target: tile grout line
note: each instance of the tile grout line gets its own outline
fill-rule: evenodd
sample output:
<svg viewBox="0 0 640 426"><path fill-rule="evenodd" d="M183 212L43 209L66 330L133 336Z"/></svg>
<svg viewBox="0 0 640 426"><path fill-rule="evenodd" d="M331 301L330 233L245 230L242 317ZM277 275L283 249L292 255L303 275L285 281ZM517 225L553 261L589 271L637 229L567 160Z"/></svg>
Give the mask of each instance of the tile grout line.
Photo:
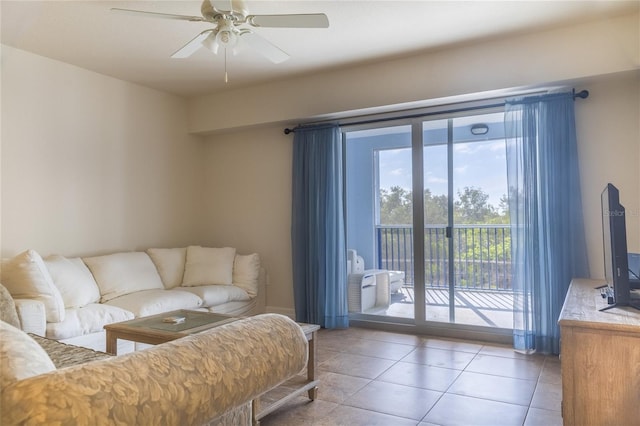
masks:
<svg viewBox="0 0 640 426"><path fill-rule="evenodd" d="M484 356L514 360L516 364L520 361L532 361L531 359L504 355L500 350L493 349L496 353L489 352L493 348L502 348L502 345L480 344L476 342L434 338L430 340L441 340L454 343L471 343L480 346L476 351L460 350L454 346L445 348L429 345L428 339L415 341L411 343L394 341L393 338L385 339L385 336L375 336L367 335L363 337L354 334L347 335L366 347L367 343L374 342L384 351L385 345L389 345L391 351L399 345L410 348L409 352L396 359L377 356L376 348L370 353L354 353L339 347L327 349L329 355L328 359L319 364L319 367L338 354L388 361L390 365L378 373L372 378L368 377L352 376L367 380L365 384L339 402L325 401L334 405L331 412L340 407L347 407L388 416L393 416L415 422L417 426L425 420L445 395L458 396L518 406L526 408L522 424L526 423L529 417L536 391L541 387L541 382L546 367L551 366L550 357L545 355L541 362L536 360L534 364L537 369L539 365L535 378L517 377L489 374L478 371L468 370L473 362ZM437 397L424 415L419 420L386 412L349 405L346 402L374 382L380 384L386 383L438 393ZM452 393L451 389L460 378L463 373L469 373L500 377L517 380L535 381L535 385L526 405L461 394ZM418 385L409 385L382 380L381 377L395 367L399 367L400 363L421 365L422 366L455 371L458 373L451 383L447 384L445 390L440 390L425 388ZM452 353L464 353L473 355L462 369L452 368L427 363L415 362L406 359L418 349L435 350ZM351 375L329 370L324 370L325 372L349 377ZM553 371L549 370L549 385L553 385ZM557 414L557 410L541 408L545 412Z"/></svg>

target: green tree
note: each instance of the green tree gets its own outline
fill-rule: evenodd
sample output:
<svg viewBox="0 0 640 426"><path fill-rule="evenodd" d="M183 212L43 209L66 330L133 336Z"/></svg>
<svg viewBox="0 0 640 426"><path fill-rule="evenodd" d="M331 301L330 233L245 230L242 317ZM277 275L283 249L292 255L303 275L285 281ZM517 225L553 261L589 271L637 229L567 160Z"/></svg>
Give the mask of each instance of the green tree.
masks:
<svg viewBox="0 0 640 426"><path fill-rule="evenodd" d="M426 188L424 198L425 225L446 225L448 221L448 199L447 195L432 195L430 190Z"/></svg>
<svg viewBox="0 0 640 426"><path fill-rule="evenodd" d="M480 188L472 187L466 187L458 191L458 196L454 203L454 221L458 224L509 224L508 198L506 194L501 197L497 208L489 203L489 195ZM399 186L393 186L388 189L380 188L380 224L385 225L411 225L413 221L413 207L412 192ZM425 225L446 225L448 221L448 198L445 194L433 195L429 189L425 189L424 196Z"/></svg>
<svg viewBox="0 0 640 426"><path fill-rule="evenodd" d="M454 203L456 215L456 222L467 224L476 224L487 223L498 215L495 208L488 203L489 195L479 188L473 187L466 187L457 192L458 198Z"/></svg>
<svg viewBox="0 0 640 426"><path fill-rule="evenodd" d="M493 289L502 284L494 282L495 268L510 265L510 249L511 241L509 229L501 226L495 227L481 227L472 225L504 225L509 223L508 196L503 195L497 208L489 203L489 195L480 188L466 187L458 191L457 198L454 202L454 223L458 225L471 225L456 227L452 236L454 241L456 256L456 286L473 286L490 284ZM428 188L424 193L425 227L425 255L427 280L432 283L441 283L447 273L447 241L444 237L444 227L448 222L448 195L433 195ZM412 222L412 191L397 186L380 190L380 225L405 225L410 229ZM388 229L383 231L383 239L395 247L409 248L407 253L393 255L402 258L410 258L411 243L405 233Z"/></svg>
<svg viewBox="0 0 640 426"><path fill-rule="evenodd" d="M507 219L509 216L509 197L505 194L503 194L500 199L498 208L500 212L501 215L506 217Z"/></svg>
<svg viewBox="0 0 640 426"><path fill-rule="evenodd" d="M380 189L380 223L383 225L411 225L413 222L413 207L412 192L399 186L392 186L390 189ZM425 217L425 224L430 225L446 225L447 221L448 197L445 195L433 195L429 189L426 189L424 193Z"/></svg>
<svg viewBox="0 0 640 426"><path fill-rule="evenodd" d="M412 223L412 192L398 186L392 186L389 190L383 189L380 190L380 223L384 225L408 225Z"/></svg>

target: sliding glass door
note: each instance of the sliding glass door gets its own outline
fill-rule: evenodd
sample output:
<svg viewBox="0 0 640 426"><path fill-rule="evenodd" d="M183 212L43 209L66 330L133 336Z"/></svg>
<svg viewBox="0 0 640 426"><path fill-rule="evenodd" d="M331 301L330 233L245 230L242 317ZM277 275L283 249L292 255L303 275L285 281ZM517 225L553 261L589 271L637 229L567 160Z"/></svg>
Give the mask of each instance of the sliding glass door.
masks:
<svg viewBox="0 0 640 426"><path fill-rule="evenodd" d="M347 243L364 258L364 271L379 270L390 271L393 276L388 300L379 300L369 309L351 310L355 316L375 316L377 320L418 324L445 323L487 327L512 328L512 304L509 278L510 260L510 240L508 224L505 146L501 111L474 111L469 114L453 116L437 116L405 121L393 126L382 126L345 132L346 151Z"/></svg>
<svg viewBox="0 0 640 426"><path fill-rule="evenodd" d="M348 269L351 273L349 300L351 313L406 318L414 318L413 296L402 290L413 283L413 202L411 189L412 185L412 126L404 124L359 130L353 130L345 133L346 165L345 177L346 182L345 199L347 222L347 243L349 254ZM373 292L373 288L354 290L359 284L353 280L362 280L361 275L370 274L375 270L394 271L393 280L387 284L388 292L377 292L374 297L365 293ZM361 283L367 286L371 281Z"/></svg>
<svg viewBox="0 0 640 426"><path fill-rule="evenodd" d="M425 288L426 320L493 327L510 328L512 323L512 303L509 279L510 253L508 220L505 145L502 129L504 115L500 112L426 121L423 125L425 243Z"/></svg>

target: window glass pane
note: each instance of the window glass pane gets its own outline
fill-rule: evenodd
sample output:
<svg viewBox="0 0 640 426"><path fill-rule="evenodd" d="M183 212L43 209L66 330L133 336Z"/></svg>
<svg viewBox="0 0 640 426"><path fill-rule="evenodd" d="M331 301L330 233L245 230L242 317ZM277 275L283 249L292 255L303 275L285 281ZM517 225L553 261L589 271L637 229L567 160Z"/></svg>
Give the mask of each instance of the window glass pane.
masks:
<svg viewBox="0 0 640 426"><path fill-rule="evenodd" d="M401 125L345 133L346 149L346 174L347 238L348 249L355 250L364 262L363 268L367 271L374 270L394 271L389 282L383 282L385 278L378 277L380 286L388 285L388 291L380 291L376 287L356 288L360 284L352 281L364 278L357 274L352 275L349 293L349 309L351 313L413 318L415 305L410 301L403 303L405 296L402 292L406 277L411 276L413 254L412 225L412 178L411 125ZM388 309L391 305L397 306L393 312Z"/></svg>

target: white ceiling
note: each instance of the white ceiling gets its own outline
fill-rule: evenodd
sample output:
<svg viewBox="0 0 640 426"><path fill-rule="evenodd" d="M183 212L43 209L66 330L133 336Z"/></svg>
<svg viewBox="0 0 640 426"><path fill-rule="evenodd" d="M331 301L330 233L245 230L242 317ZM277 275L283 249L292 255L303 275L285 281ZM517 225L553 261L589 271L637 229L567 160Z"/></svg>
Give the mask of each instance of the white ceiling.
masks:
<svg viewBox="0 0 640 426"><path fill-rule="evenodd" d="M133 16L111 12L110 8L115 7L185 15L200 15L201 1L8 1L0 2L1 43L114 77L177 94L189 96L255 84L260 82L368 62L409 55L485 38L501 37L637 11L640 3L636 1L369 1L319 1L315 0L291 1L247 1L251 14L326 13L330 22L329 29L283 29L261 28L254 30L292 56L284 63L274 64L248 49L228 58L229 83L224 83L224 57L202 48L188 59L171 59L170 55L204 29L210 28L211 24Z"/></svg>

